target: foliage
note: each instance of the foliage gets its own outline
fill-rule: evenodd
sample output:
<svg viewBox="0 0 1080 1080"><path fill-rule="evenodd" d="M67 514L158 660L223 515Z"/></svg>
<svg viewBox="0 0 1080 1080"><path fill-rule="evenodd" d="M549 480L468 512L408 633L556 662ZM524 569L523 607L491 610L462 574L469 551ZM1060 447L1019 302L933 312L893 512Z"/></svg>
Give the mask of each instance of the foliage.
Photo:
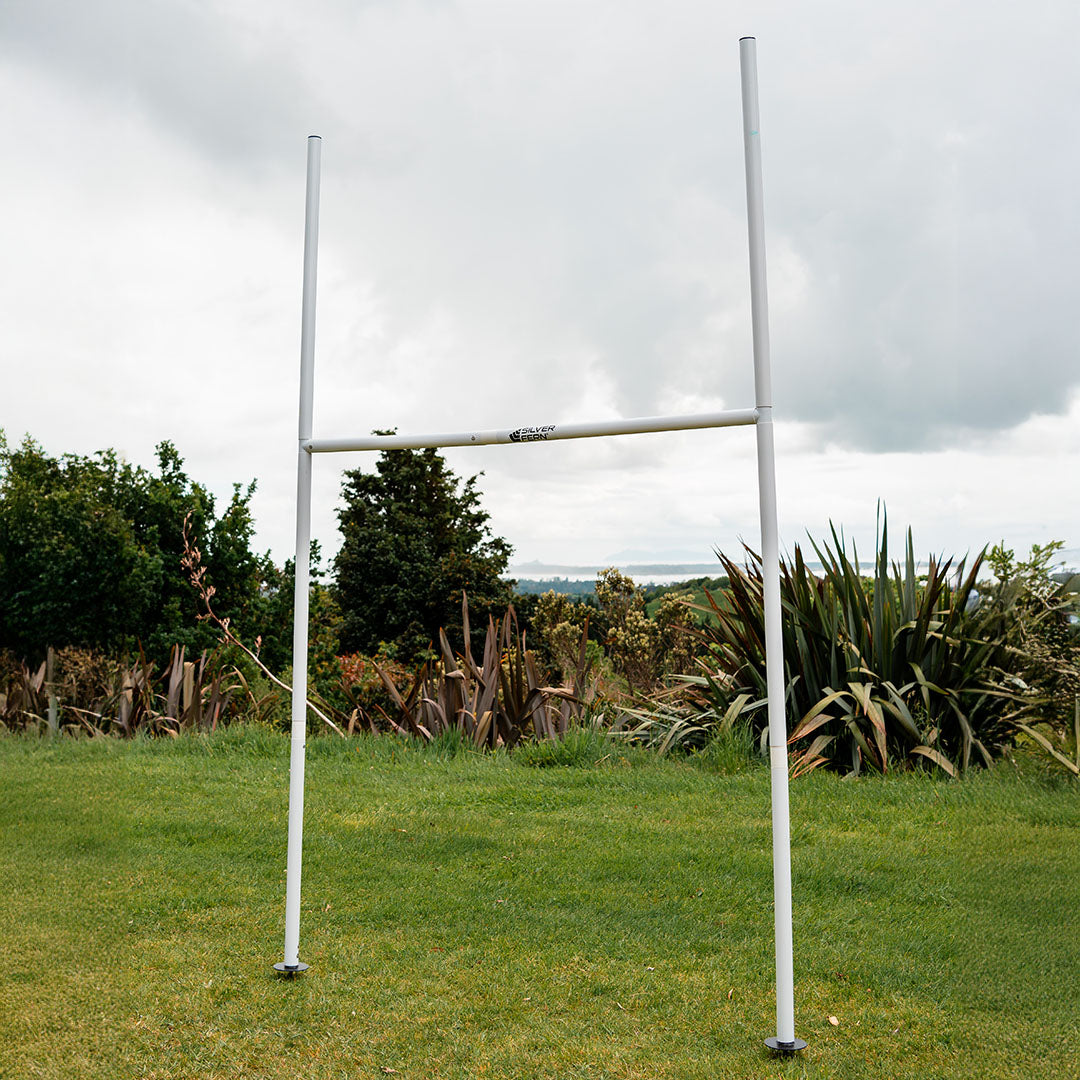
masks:
<svg viewBox="0 0 1080 1080"><path fill-rule="evenodd" d="M182 564L193 592L199 602L198 621L218 630L220 647L236 650L279 690L291 695L291 671L287 672L288 681L278 677L261 658L257 652L260 640L256 639L256 648L252 649L238 636L227 616L222 616L214 607L215 587L209 582L201 551L197 545L189 515L184 521L182 531L183 547ZM332 706L322 700L312 687L312 680L309 675L306 699L307 712L312 713L327 726L341 735L344 735L328 714L334 711ZM267 707L271 707L267 698Z"/></svg>
<svg viewBox="0 0 1080 1080"><path fill-rule="evenodd" d="M787 712L796 718L790 740L796 749L795 768L801 772L823 765L858 772L865 767L882 772L897 762L925 761L951 774L966 769L974 757L989 765L993 745L1009 741L1008 710L1016 695L1000 685L999 674L1010 662L1005 640L984 621L973 621L967 614L983 559L980 553L969 566L931 558L926 576L917 574L911 533L908 529L904 566L889 561L887 523L883 523L871 579L862 576L856 552L849 558L843 538L832 530L833 545L812 543L825 572L820 579L810 572L797 545L793 561L780 564ZM767 730L763 606L760 558L750 551L746 568L720 554L731 583L723 607L713 599L714 624L698 631L709 647L711 672L701 680L702 691L716 710L726 708L740 695L747 695L743 709L764 741Z"/></svg>
<svg viewBox="0 0 1080 1080"><path fill-rule="evenodd" d="M707 619L711 614L705 594L706 589L716 594L727 588L729 582L725 576L701 576L676 583L647 585L643 587L643 591L646 609L650 616L654 616L663 597L671 593L690 594L697 621Z"/></svg>
<svg viewBox="0 0 1080 1080"><path fill-rule="evenodd" d="M34 671L21 661L5 663L7 675L0 685L0 724L10 730L46 730L50 699L56 704L57 733L132 736L138 733L176 735L186 731L212 731L235 714L239 694L248 688L236 669L224 663L220 653L201 652L197 659L187 660L184 646L175 646L168 663L161 671L141 653L133 666L89 650L72 647L57 650L52 682L47 681L45 661Z"/></svg>
<svg viewBox="0 0 1080 1080"><path fill-rule="evenodd" d="M687 591L675 591L662 594L651 617L657 636L657 664L659 676L680 675L692 671L697 658L697 640L691 631L696 624L692 602L693 593Z"/></svg>
<svg viewBox="0 0 1080 1080"><path fill-rule="evenodd" d="M606 628L605 645L616 671L625 678L632 692L644 694L652 690L663 676L688 671L693 664L695 649L690 632L695 622L685 593L669 593L661 597L655 618L650 619L646 612L644 594L631 578L612 567L601 572L597 577L596 596L603 624Z"/></svg>
<svg viewBox="0 0 1080 1080"><path fill-rule="evenodd" d="M249 550L253 527L249 504L255 488L236 485L225 512L215 517L213 497L185 474L181 458L171 442L159 443L157 473L126 463L111 449L88 456L69 454L54 459L28 438L14 451L0 438L0 643L36 665L49 645L133 653L140 644L148 656L163 664L175 643L195 652L211 646L212 636L196 622L195 602L181 569L182 523L188 514L205 541L206 569L217 587L222 613L242 624L251 613L270 563Z"/></svg>
<svg viewBox="0 0 1080 1080"><path fill-rule="evenodd" d="M656 655L659 643L657 629L645 614L643 595L631 578L612 567L598 573L596 588L596 598L607 630L605 645L617 673L625 678L632 691L647 692L655 684L657 675Z"/></svg>
<svg viewBox="0 0 1080 1080"><path fill-rule="evenodd" d="M469 591L475 612L482 614L503 609L510 601L511 583L502 580L511 552L510 544L490 533L487 513L481 508L476 475L461 484L437 450L391 450L381 453L374 472L346 471L342 491L344 502L338 513L343 543L335 562L334 590L342 612L341 647L345 652L375 653L382 643L396 642L402 660L418 656L435 641L442 627L458 643L463 631L459 616L463 592Z"/></svg>
<svg viewBox="0 0 1080 1080"><path fill-rule="evenodd" d="M744 693L734 697L721 712L701 696L670 692L662 696L653 696L642 708L621 710L612 730L628 743L645 747L663 756L673 751L703 752L712 743L722 742L727 746L745 746L748 761L756 744L747 707L751 696ZM706 680L686 678L683 683L706 685Z"/></svg>
<svg viewBox="0 0 1080 1080"><path fill-rule="evenodd" d="M338 693L330 691L322 695L332 701L341 700L348 732L365 729L376 734L384 716L397 708L387 689L386 680L390 682L400 694L408 685L414 674L408 667L399 663L384 650L373 657L357 653L345 654L338 657Z"/></svg>
<svg viewBox="0 0 1080 1080"><path fill-rule="evenodd" d="M295 561L290 557L281 569L269 565L261 589L242 628L245 638L252 642L259 658L271 672L284 675L291 671L293 642L292 638L295 583ZM328 693L341 675L336 659L340 652L341 613L332 589L326 582L319 541L313 540L310 548L308 637L309 645L309 675L321 692Z"/></svg>
<svg viewBox="0 0 1080 1080"><path fill-rule="evenodd" d="M535 598L532 605L531 620L532 642L545 663L560 673L564 679L571 679L578 665L578 657L582 636L589 638L586 648L586 657L590 671L598 668L602 660L600 644L590 636L596 627L598 611L594 603L575 599L568 595L551 590Z"/></svg>
<svg viewBox="0 0 1080 1080"><path fill-rule="evenodd" d="M587 682L587 629L581 633L578 662L569 687L546 686L533 652L527 648L512 605L499 620L489 616L480 663L473 657L468 600L462 598L463 649L456 657L444 631L439 630L440 657L424 663L405 692L401 691L389 672L377 667L395 709L384 714L388 723L398 734L413 735L429 741L448 731L457 730L477 747L513 746L526 737L554 740L564 736L572 721L581 719L594 694Z"/></svg>
<svg viewBox="0 0 1080 1080"><path fill-rule="evenodd" d="M564 577L554 577L552 578L521 578L516 581L516 589L519 594L534 595L542 595L550 591L562 595L570 596L582 599L593 596L595 587L592 581L580 579L572 579Z"/></svg>
<svg viewBox="0 0 1080 1080"><path fill-rule="evenodd" d="M1019 729L1056 760L1062 761L1062 752L1071 753L1072 760L1064 759L1065 767L1076 775L1080 770L1080 662L1080 576L1052 574L1051 561L1063 545L1058 541L1033 547L1027 559L1020 560L1002 544L993 546L986 557L995 577L991 583L981 583L977 615L982 625L1003 638L1009 649L1009 668L1002 681L1022 702L1012 716Z"/></svg>

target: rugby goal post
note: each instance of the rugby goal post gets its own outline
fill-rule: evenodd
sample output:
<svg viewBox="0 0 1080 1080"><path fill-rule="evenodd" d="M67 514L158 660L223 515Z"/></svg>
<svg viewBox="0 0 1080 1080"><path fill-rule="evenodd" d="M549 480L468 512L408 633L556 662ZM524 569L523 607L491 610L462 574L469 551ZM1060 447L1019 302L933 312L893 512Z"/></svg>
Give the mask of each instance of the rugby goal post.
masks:
<svg viewBox="0 0 1080 1080"><path fill-rule="evenodd" d="M321 151L321 137L308 137L299 409L292 703L284 959L273 967L289 976L309 968L299 960L299 935L307 700L308 624L312 455L322 453L533 443L628 434L753 425L756 433L766 646L767 704L771 782L777 1033L764 1041L771 1049L784 1052L798 1051L807 1045L795 1036L787 733L785 720L778 537L760 142L756 42L751 36L739 39L748 226L755 407L698 415L635 418L595 423L555 424L467 432L315 439L312 431L315 317Z"/></svg>

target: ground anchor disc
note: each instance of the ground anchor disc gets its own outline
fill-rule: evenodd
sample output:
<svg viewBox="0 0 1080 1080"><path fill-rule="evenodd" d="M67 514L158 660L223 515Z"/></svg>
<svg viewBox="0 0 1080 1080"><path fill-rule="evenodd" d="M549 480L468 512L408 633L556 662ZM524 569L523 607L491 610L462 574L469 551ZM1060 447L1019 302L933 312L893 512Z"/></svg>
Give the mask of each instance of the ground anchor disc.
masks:
<svg viewBox="0 0 1080 1080"><path fill-rule="evenodd" d="M791 1041L782 1041L775 1037L770 1037L765 1040L766 1046L778 1053L793 1053L806 1048L808 1044L803 1040L797 1038Z"/></svg>
<svg viewBox="0 0 1080 1080"><path fill-rule="evenodd" d="M309 966L308 964L300 962L294 965L288 965L283 962L279 962L274 965L274 969L285 976L291 976L297 973L308 970Z"/></svg>

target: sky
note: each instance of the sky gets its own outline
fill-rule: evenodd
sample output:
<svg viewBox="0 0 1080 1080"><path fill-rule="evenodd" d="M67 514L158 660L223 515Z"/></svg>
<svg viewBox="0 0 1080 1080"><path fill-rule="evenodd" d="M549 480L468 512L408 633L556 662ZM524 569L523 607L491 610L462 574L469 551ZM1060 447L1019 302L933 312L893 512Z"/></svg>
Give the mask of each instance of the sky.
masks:
<svg viewBox="0 0 1080 1080"><path fill-rule="evenodd" d="M116 448L128 461L152 467L159 440L174 441L191 475L225 501L235 483L257 479L254 546L282 561L293 553L306 136L323 136L314 429L316 436L470 430L753 406L738 38L757 37L781 545L788 550L835 525L870 552L879 500L895 533L911 525L918 553L964 554L1001 540L1019 552L1054 539L1080 548L1080 216L1079 7L1075 2L755 2L604 0L3 0L0 9L0 126L7 164L0 172L0 426L11 443L29 434L52 455ZM445 451L459 476L477 474L492 529L515 546L514 562L698 561L759 539L753 430L741 428ZM326 553L335 552L341 470L375 465L371 455L316 456L312 526Z"/></svg>

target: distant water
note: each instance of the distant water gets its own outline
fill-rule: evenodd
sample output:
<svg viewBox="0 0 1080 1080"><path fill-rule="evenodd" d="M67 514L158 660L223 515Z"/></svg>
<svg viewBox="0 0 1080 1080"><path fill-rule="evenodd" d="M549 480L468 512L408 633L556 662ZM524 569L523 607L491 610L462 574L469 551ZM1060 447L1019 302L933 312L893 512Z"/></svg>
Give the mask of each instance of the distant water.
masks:
<svg viewBox="0 0 1080 1080"><path fill-rule="evenodd" d="M671 584L705 576L720 577L723 569L717 560L709 563L637 563L615 564L620 571L632 578L639 585ZM559 579L594 582L598 574L612 563L579 565L549 564L535 560L509 567L505 577L521 581L531 581ZM1053 570L1065 569L1075 573L1080 571L1080 547L1060 551L1053 563ZM860 558L862 572L869 574L873 572L873 558ZM821 563L808 561L806 565L812 572L821 573ZM920 573L927 571L928 561L920 560L916 565ZM1022 559L1028 553L1017 549L1016 556Z"/></svg>
<svg viewBox="0 0 1080 1080"><path fill-rule="evenodd" d="M668 564L662 563L617 565L617 569L630 577L639 585L669 584L706 576L711 577L721 576L723 570L718 560L710 563L692 564ZM509 567L505 576L510 579L530 581L559 579L595 582L597 575L613 564L579 565L567 565L549 564L534 561Z"/></svg>

